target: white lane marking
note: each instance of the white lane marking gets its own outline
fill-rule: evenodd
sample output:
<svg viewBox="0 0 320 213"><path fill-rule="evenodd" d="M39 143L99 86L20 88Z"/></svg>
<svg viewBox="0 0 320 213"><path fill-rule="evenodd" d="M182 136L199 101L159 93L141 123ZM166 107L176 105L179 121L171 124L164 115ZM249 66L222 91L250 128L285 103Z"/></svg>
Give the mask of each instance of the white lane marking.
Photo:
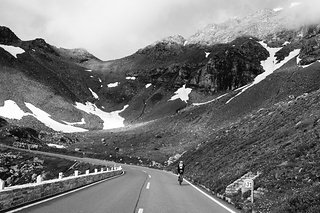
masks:
<svg viewBox="0 0 320 213"><path fill-rule="evenodd" d="M143 209L141 207L138 211L138 213L143 213Z"/></svg>
<svg viewBox="0 0 320 213"><path fill-rule="evenodd" d="M207 194L201 190L196 186L189 182L188 180L184 179L183 180L185 181L193 187L204 195L208 198L216 203L231 213L237 213L237 212L231 209L211 196ZM170 175L178 176L172 172L167 171L163 170L166 172L172 174Z"/></svg>
<svg viewBox="0 0 320 213"><path fill-rule="evenodd" d="M204 195L208 198L216 203L227 210L228 211L232 213L237 213L237 212L224 205L224 204L215 199L201 190L196 186L189 182L188 180L184 179L184 181L185 181L191 185L193 187Z"/></svg>
<svg viewBox="0 0 320 213"><path fill-rule="evenodd" d="M30 207L46 202L63 196L69 194L73 193L78 191L92 186L108 180L113 179L117 177L121 176L125 173L123 171L122 174L105 179L97 182L95 182L91 184L78 188L71 191L69 191L65 193L57 195L53 197L51 197L47 199L39 201L35 203L30 204L10 211L8 211L8 213L12 213L17 212Z"/></svg>
<svg viewBox="0 0 320 213"><path fill-rule="evenodd" d="M147 189L151 188L150 187L150 182L148 182L146 188Z"/></svg>
<svg viewBox="0 0 320 213"><path fill-rule="evenodd" d="M149 178L151 178L151 175L149 175Z"/></svg>
<svg viewBox="0 0 320 213"><path fill-rule="evenodd" d="M148 173L144 170L143 171L144 173Z"/></svg>

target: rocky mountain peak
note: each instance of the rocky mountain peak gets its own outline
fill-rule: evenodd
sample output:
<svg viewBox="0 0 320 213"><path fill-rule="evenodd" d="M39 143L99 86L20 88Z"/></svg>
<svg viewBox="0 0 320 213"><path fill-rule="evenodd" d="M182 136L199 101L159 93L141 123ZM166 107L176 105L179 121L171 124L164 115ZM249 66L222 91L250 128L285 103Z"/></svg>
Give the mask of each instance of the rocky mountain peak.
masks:
<svg viewBox="0 0 320 213"><path fill-rule="evenodd" d="M68 59L72 60L77 63L82 63L90 60L91 59L98 61L100 61L100 59L99 59L86 50L87 49L81 48L70 49L60 48L55 48L58 53L63 56L68 58Z"/></svg>
<svg viewBox="0 0 320 213"><path fill-rule="evenodd" d="M15 43L20 41L20 40L9 28L4 26L0 26L0 43L3 44L7 44L5 45Z"/></svg>
<svg viewBox="0 0 320 213"><path fill-rule="evenodd" d="M180 35L173 35L175 36L170 36L158 41L157 41L150 45L144 48L139 50L137 53L142 54L150 54L150 52L168 52L166 51L174 52L176 53L181 51L181 47L185 44L186 39Z"/></svg>
<svg viewBox="0 0 320 213"><path fill-rule="evenodd" d="M278 32L286 29L286 18L284 14L280 11L276 11L269 9L264 9L256 12L247 16L241 18L237 17L230 19L220 24L212 24L208 25L204 28L193 35L188 39L188 43L191 44L212 45L218 43L226 43L230 42L240 36L253 36L259 38L263 38L270 34L274 32Z"/></svg>
<svg viewBox="0 0 320 213"><path fill-rule="evenodd" d="M183 45L186 40L183 36L179 35L172 35L174 36L170 36L165 38L161 40L156 42L156 43L160 43L173 44Z"/></svg>

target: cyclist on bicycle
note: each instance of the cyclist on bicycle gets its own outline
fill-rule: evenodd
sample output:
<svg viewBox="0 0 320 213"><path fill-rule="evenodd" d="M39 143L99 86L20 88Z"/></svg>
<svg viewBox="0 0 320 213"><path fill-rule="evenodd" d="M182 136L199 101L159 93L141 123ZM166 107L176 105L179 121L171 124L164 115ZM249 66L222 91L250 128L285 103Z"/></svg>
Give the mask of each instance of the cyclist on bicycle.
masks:
<svg viewBox="0 0 320 213"><path fill-rule="evenodd" d="M179 176L178 178L183 178L184 169L185 167L183 161L180 161L177 168L177 172Z"/></svg>

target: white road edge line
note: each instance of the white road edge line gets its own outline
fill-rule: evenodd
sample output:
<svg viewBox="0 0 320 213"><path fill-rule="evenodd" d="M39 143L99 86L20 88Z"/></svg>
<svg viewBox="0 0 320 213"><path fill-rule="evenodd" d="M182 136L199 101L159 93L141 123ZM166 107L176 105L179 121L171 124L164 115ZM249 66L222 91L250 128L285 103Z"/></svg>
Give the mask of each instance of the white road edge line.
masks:
<svg viewBox="0 0 320 213"><path fill-rule="evenodd" d="M189 182L188 180L184 179L183 180L185 181L193 187L204 195L208 198L216 203L231 213L237 213L237 212L231 209L211 196L207 194L200 189L196 186ZM163 170L166 172L171 174L175 176L178 176L172 172L167 171Z"/></svg>
<svg viewBox="0 0 320 213"><path fill-rule="evenodd" d="M138 213L143 213L143 209L141 208L139 208Z"/></svg>
<svg viewBox="0 0 320 213"><path fill-rule="evenodd" d="M119 175L115 176L96 182L92 183L88 185L83 186L79 188L69 191L65 193L59 194L49 198L33 203L29 204L30 205L23 206L19 208L11 210L6 213L13 213L30 207L41 204L42 203L55 199L78 191L92 186L108 180L113 179L117 177L121 176L125 173L123 172Z"/></svg>
<svg viewBox="0 0 320 213"><path fill-rule="evenodd" d="M150 187L150 182L148 182L146 188L147 189L151 188Z"/></svg>
<svg viewBox="0 0 320 213"><path fill-rule="evenodd" d="M222 203L215 199L211 196L207 194L201 190L196 186L189 182L188 180L184 179L184 181L185 181L191 185L193 187L204 195L208 198L216 203L227 210L232 213L238 213L228 207L226 206Z"/></svg>

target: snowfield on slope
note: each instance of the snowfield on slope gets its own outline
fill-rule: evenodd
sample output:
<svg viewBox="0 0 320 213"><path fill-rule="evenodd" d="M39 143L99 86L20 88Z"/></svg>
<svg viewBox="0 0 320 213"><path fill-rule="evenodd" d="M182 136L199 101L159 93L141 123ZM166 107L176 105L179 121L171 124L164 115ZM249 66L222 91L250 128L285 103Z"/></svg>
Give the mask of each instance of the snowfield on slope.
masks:
<svg viewBox="0 0 320 213"><path fill-rule="evenodd" d="M175 100L180 98L182 101L187 102L189 99L189 94L191 93L192 89L190 88L186 88L186 85L182 85L184 86L180 88L174 93L177 95L172 96L170 100L169 101Z"/></svg>
<svg viewBox="0 0 320 213"><path fill-rule="evenodd" d="M16 58L17 58L17 54L21 54L25 52L24 50L19 47L10 46L8 45L4 45L0 44L0 47L7 51L8 52L13 56Z"/></svg>
<svg viewBox="0 0 320 213"><path fill-rule="evenodd" d="M4 106L0 107L0 116L10 119L14 119L19 120L23 118L25 116L32 116L34 117L46 126L56 131L59 131L67 133L76 132L80 132L87 131L86 129L75 127L69 124L63 124L56 121L52 119L50 115L42 110L29 103L25 103L26 106L30 109L32 113L27 113L20 109L20 108L14 101L10 100L6 100L4 103Z"/></svg>
<svg viewBox="0 0 320 213"><path fill-rule="evenodd" d="M290 60L295 57L300 53L300 49L296 49L290 52L290 54L283 60L277 63L275 55L282 47L278 48L271 48L267 46L267 44L262 41L263 42L259 42L269 53L270 56L265 60L261 61L261 65L265 71L259 75L255 77L254 81L250 84L244 87L243 88L239 93L227 101L226 104L227 104L232 100L243 93L245 91L251 87L257 84L273 73L274 71L278 69L285 64Z"/></svg>
<svg viewBox="0 0 320 213"><path fill-rule="evenodd" d="M4 106L0 106L0 116L10 119L14 119L19 120L23 117L28 115L28 113L26 113L22 110L20 108L14 101L10 100L6 100L5 102L4 100Z"/></svg>
<svg viewBox="0 0 320 213"><path fill-rule="evenodd" d="M56 131L59 131L67 133L77 132L81 132L88 131L88 130L82 128L76 127L69 125L63 124L52 119L50 114L49 114L42 110L36 107L30 103L25 103L26 106L31 110L33 114L29 114L37 119L45 125Z"/></svg>
<svg viewBox="0 0 320 213"><path fill-rule="evenodd" d="M111 112L107 112L103 111L96 106L95 104L88 102L87 102L84 104L77 102L76 103L75 107L80 110L86 112L86 113L95 115L101 118L102 121L103 119L103 129L111 129L115 128L124 127L124 118L122 118L119 114L125 110L129 105L125 105L122 110L119 110Z"/></svg>
<svg viewBox="0 0 320 213"><path fill-rule="evenodd" d="M227 93L225 94L224 94L220 96L218 96L218 97L206 102L200 103L192 103L193 106L199 106L208 104L220 99L221 98L229 94Z"/></svg>

